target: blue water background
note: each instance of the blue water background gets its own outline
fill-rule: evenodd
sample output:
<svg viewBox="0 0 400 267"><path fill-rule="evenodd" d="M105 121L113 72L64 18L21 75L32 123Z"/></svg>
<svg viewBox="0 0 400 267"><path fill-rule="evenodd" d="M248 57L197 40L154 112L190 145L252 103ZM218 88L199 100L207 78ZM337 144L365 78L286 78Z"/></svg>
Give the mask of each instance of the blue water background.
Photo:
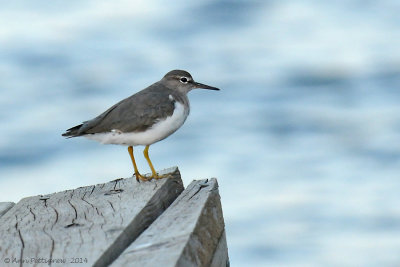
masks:
<svg viewBox="0 0 400 267"><path fill-rule="evenodd" d="M230 257L232 266L400 266L400 2L396 0L370 1L349 0L345 1L141 1L28 1L0 1L0 201L17 201L23 197L54 192L132 176L131 162L125 147L106 146L84 139L65 139L60 136L64 130L99 114L113 104L158 80L169 70L178 68L190 71L195 80L221 88L220 92L196 90L190 93L191 113L184 126L169 138L152 146L150 153L156 168L161 169L178 164L186 186L194 179L217 177L220 186ZM136 152L140 168L144 173L149 170L139 147Z"/></svg>

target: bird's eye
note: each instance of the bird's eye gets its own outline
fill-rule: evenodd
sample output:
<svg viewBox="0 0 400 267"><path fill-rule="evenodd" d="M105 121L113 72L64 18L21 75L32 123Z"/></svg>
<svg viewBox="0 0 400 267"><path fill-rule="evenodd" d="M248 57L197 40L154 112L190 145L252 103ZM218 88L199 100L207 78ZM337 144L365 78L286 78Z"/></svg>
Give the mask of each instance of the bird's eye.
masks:
<svg viewBox="0 0 400 267"><path fill-rule="evenodd" d="M180 83L181 82L185 84L188 83L188 79L185 77L181 77L180 79Z"/></svg>

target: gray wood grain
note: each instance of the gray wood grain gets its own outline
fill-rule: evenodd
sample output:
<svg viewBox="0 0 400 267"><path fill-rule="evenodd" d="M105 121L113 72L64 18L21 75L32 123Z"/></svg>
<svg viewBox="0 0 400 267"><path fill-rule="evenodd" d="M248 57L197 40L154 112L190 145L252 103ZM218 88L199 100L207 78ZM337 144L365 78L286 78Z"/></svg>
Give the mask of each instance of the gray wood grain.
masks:
<svg viewBox="0 0 400 267"><path fill-rule="evenodd" d="M229 259L228 256L228 250L227 246L226 235L225 231L224 231L220 239L216 249L214 253L213 258L210 265L212 267L224 266L229 267L230 265Z"/></svg>
<svg viewBox="0 0 400 267"><path fill-rule="evenodd" d="M0 217L2 217L6 212L12 208L15 204L14 202L0 202Z"/></svg>
<svg viewBox="0 0 400 267"><path fill-rule="evenodd" d="M10 266L15 266L25 260L29 261L33 258L46 261L52 261L55 266L57 260L65 261L65 265L85 265L106 266L113 260L147 227L162 213L183 190L183 186L178 168L173 168L171 177L155 181L137 183L134 178L116 180L108 183L85 187L44 196L36 196L23 199L0 219L0 265L7 258L11 260ZM47 262L39 261L36 266L49 266ZM35 266L31 261L20 265Z"/></svg>
<svg viewBox="0 0 400 267"><path fill-rule="evenodd" d="M161 266L165 267L174 266L210 266L213 261L213 256L216 251L221 239L226 242L224 235L224 224L222 211L218 189L218 185L216 179L193 181L187 188L162 215L157 218L149 228L145 231L110 265L114 267L121 266ZM215 260L215 263L220 263L220 266L226 266L227 258L226 261L220 260ZM227 254L227 250L226 253L218 252L219 255ZM221 249L227 245L222 244Z"/></svg>

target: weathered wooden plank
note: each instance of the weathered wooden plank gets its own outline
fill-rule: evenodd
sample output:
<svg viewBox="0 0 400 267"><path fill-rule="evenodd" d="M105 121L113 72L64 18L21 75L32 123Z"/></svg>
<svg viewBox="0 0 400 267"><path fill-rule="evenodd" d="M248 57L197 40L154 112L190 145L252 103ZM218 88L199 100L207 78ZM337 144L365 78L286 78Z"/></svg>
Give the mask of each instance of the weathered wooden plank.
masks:
<svg viewBox="0 0 400 267"><path fill-rule="evenodd" d="M183 186L178 168L174 168L169 178L149 182L137 183L134 178L116 180L108 183L85 187L44 196L38 196L26 198L20 201L15 207L0 218L0 246L1 264L7 257L13 267L17 263L24 263L28 266L32 266L32 259L37 262L37 266L46 266L50 262L74 266L78 263L89 265L106 266L113 260L149 225L163 212L183 190Z"/></svg>
<svg viewBox="0 0 400 267"><path fill-rule="evenodd" d="M14 202L0 202L0 217L2 217L8 210L12 208L15 204Z"/></svg>
<svg viewBox="0 0 400 267"><path fill-rule="evenodd" d="M218 185L216 179L193 181L187 188L161 216L151 225L110 265L114 267L121 266L161 266L165 267L174 266L210 266L212 262L219 266L226 266L227 262L227 252L218 251L218 245L222 249L226 249L226 245L220 243L226 242L224 234L224 224L222 211L218 189ZM216 251L218 259L213 260L213 256ZM222 255L226 255L226 260L223 262Z"/></svg>

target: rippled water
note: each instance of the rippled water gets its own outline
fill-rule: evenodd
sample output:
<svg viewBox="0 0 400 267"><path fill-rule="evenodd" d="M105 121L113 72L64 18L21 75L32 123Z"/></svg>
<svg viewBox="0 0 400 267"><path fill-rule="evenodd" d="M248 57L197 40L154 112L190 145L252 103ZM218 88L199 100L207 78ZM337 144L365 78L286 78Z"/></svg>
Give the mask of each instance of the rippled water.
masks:
<svg viewBox="0 0 400 267"><path fill-rule="evenodd" d="M53 192L131 176L132 168L126 148L117 146L105 146L83 139L63 139L60 135L65 129L97 115L113 104L158 80L169 70L179 68L189 70L197 81L220 87L222 92L194 91L190 93L191 114L183 127L169 138L152 146L149 153L158 169L178 165L186 185L194 179L216 177L219 181L232 266L400 266L400 178L400 92L400 3L394 0L378 1L200 1L194 4L183 1L170 2L110 1L55 2L41 1L3 1L0 11L0 141L0 201L17 201L22 197ZM139 147L136 151L141 169L148 170Z"/></svg>

